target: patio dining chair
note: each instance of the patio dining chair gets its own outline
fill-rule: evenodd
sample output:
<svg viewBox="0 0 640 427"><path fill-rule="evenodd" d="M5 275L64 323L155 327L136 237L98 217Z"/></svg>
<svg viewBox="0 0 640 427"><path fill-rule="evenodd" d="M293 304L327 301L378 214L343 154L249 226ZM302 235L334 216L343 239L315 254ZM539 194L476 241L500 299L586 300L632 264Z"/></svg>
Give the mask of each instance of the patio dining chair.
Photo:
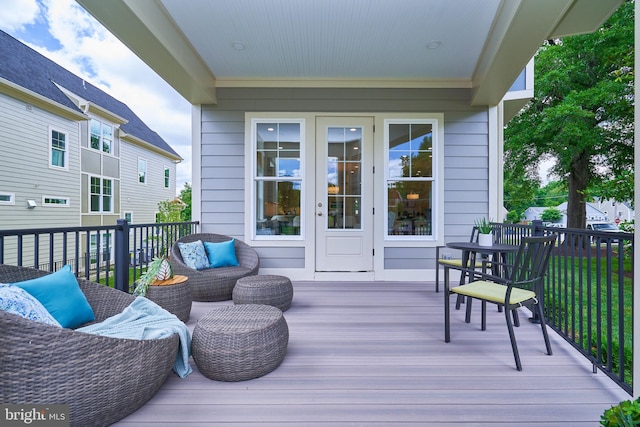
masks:
<svg viewBox="0 0 640 427"><path fill-rule="evenodd" d="M472 280L468 283L450 288L447 274L445 278L445 342L450 342L450 308L449 295L454 294L480 300L482 304L482 321L484 330L486 315L486 302L505 306L504 312L512 348L517 370L521 371L522 367L516 343L512 313L522 306L529 306L540 321L543 336L548 354L552 354L551 346L546 328L541 298L541 289L548 262L557 236L552 234L544 237L524 237L521 242L513 265L509 266L510 272L509 277L499 277L472 270L468 272L474 279L479 276L480 280Z"/></svg>
<svg viewBox="0 0 640 427"><path fill-rule="evenodd" d="M448 259L441 258L440 251L442 248L446 248L446 246L436 246L436 264L435 287L436 292L439 292L439 279L441 267L459 269L463 269L462 260L461 258L446 258ZM477 269L488 268L488 259L483 259L481 260L476 260L474 268ZM470 242L477 242L478 240L479 232L477 227L473 226L469 241ZM460 300L459 300L456 308L459 309L460 305ZM464 279L464 274L461 278L461 284Z"/></svg>

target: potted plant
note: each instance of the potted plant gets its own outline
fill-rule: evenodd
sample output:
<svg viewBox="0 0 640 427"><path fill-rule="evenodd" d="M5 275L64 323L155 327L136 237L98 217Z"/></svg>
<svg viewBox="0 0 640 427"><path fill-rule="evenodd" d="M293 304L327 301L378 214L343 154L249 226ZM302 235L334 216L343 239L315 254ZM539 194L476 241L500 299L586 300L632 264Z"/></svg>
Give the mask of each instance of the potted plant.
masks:
<svg viewBox="0 0 640 427"><path fill-rule="evenodd" d="M491 220L483 217L475 220L475 225L478 230L479 235L478 236L478 242L479 246L493 246L493 238L492 231L493 227L491 224Z"/></svg>
<svg viewBox="0 0 640 427"><path fill-rule="evenodd" d="M600 424L606 427L619 427L617 426L630 427L640 425L640 397L634 401L626 400L604 411L601 417Z"/></svg>
<svg viewBox="0 0 640 427"><path fill-rule="evenodd" d="M139 296L146 296L149 287L154 281L159 280L157 281L167 280L173 277L173 271L168 259L165 257L156 257L148 264L147 269L136 282L136 286L132 295Z"/></svg>

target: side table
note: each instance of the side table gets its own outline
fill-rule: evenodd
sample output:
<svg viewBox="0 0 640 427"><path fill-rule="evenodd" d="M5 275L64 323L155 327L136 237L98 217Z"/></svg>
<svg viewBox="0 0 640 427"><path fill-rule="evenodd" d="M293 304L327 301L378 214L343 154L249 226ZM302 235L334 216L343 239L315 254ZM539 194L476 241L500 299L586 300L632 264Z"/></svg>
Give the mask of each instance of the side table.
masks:
<svg viewBox="0 0 640 427"><path fill-rule="evenodd" d="M191 290L189 284L187 276L177 275L170 279L161 281L155 280L148 288L146 297L168 311L176 315L181 321L186 323L189 319L191 310L192 300Z"/></svg>

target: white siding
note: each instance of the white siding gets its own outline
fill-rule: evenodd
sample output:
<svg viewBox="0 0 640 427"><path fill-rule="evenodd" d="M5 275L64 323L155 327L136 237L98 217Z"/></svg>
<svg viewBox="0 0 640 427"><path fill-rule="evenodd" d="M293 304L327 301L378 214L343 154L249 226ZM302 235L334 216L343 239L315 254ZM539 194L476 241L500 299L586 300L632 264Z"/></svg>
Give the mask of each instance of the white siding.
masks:
<svg viewBox="0 0 640 427"><path fill-rule="evenodd" d="M172 200L176 195L176 165L166 157L126 141L120 140L121 154L120 189L120 209L119 216L124 219L124 212L132 212L134 224L155 223L155 214L158 210L159 201ZM146 183L142 184L138 182L138 158L144 158L147 162L147 170ZM170 183L169 188L164 188L164 167L170 167Z"/></svg>

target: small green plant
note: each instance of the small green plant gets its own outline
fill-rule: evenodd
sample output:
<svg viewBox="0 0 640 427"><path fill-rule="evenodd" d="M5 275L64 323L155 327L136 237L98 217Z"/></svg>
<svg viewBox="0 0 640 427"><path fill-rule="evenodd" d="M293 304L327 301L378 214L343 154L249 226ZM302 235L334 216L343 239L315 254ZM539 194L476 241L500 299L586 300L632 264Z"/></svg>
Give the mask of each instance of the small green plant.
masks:
<svg viewBox="0 0 640 427"><path fill-rule="evenodd" d="M492 232L493 227L491 224L491 220L483 217L475 220L475 225L477 228L480 234L491 234Z"/></svg>
<svg viewBox="0 0 640 427"><path fill-rule="evenodd" d="M607 427L632 427L640 425L640 397L634 401L626 400L604 411L601 417L600 425Z"/></svg>
<svg viewBox="0 0 640 427"><path fill-rule="evenodd" d="M133 293L134 296L146 296L149 287L156 279L161 278L165 279L173 276L170 265L166 257L156 257L148 264L147 269L136 282L136 286Z"/></svg>

